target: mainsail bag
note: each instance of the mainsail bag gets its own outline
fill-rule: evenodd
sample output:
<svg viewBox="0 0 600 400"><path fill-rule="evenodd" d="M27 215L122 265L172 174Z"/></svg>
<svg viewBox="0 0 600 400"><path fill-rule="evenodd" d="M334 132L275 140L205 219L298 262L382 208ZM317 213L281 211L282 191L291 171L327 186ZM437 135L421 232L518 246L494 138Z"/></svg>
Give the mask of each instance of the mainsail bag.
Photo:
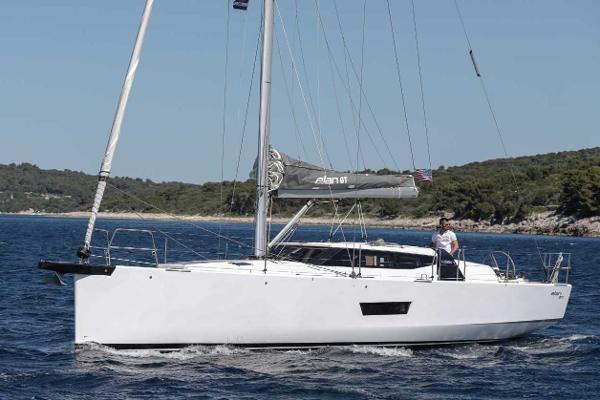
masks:
<svg viewBox="0 0 600 400"><path fill-rule="evenodd" d="M383 175L350 173L326 169L298 160L271 148L269 155L268 171L269 179L269 189L272 196L280 198L310 199L321 198L414 198L419 194L412 175ZM250 175L252 177L256 177L256 163Z"/></svg>

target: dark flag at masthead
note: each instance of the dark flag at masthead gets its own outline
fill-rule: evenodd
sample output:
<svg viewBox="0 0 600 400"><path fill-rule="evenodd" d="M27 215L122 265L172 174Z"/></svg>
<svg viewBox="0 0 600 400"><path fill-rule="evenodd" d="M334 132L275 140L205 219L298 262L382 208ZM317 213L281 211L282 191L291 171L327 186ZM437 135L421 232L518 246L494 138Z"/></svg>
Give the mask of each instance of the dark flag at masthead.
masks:
<svg viewBox="0 0 600 400"><path fill-rule="evenodd" d="M247 10L249 0L234 0L233 4L233 8L235 9L242 10Z"/></svg>

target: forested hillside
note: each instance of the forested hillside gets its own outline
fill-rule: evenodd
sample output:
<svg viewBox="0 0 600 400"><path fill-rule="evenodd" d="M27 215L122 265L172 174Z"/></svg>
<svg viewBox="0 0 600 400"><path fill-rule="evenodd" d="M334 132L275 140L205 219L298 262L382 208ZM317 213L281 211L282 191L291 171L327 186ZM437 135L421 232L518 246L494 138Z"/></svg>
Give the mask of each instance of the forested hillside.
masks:
<svg viewBox="0 0 600 400"><path fill-rule="evenodd" d="M421 194L417 200L373 200L360 202L367 216L382 218L393 218L401 215L418 217L451 213L458 219L488 220L493 223L503 223L519 221L533 212L550 210L565 215L580 217L600 215L600 147L583 150L471 163L460 167L439 168L433 172L434 183L419 183ZM147 180L117 177L110 179L102 209L114 212L166 212L180 214L219 215L252 215L254 208L254 181L216 183L212 182L197 185L174 182L158 183ZM30 210L51 213L90 210L97 177L74 171L43 170L31 164L0 165L0 212L16 212ZM273 207L273 215L292 214L302 204L294 201L277 200ZM311 214L316 215L330 212L331 206L324 204ZM395 172L386 170L368 172L383 174ZM345 201L340 204L342 208L351 206L351 202Z"/></svg>

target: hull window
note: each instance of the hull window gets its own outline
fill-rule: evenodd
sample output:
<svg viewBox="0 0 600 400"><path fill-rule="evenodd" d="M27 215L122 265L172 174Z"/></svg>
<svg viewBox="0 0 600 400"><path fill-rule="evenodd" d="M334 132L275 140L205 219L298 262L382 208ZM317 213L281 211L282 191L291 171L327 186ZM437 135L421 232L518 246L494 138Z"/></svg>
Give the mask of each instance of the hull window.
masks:
<svg viewBox="0 0 600 400"><path fill-rule="evenodd" d="M360 305L363 316L376 315L391 315L406 314L408 313L411 302L377 302L375 303L360 303Z"/></svg>

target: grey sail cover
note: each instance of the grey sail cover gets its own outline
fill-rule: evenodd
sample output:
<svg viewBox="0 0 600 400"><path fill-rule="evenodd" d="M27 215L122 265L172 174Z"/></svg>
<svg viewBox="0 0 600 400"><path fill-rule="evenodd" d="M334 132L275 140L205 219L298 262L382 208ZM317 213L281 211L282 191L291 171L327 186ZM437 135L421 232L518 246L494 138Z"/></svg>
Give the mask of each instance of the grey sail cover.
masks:
<svg viewBox="0 0 600 400"><path fill-rule="evenodd" d="M412 175L388 175L360 174L336 171L319 167L293 158L270 147L268 167L269 189L272 196L280 198L312 199L321 198L411 198L417 197L418 192ZM252 177L256 177L256 163L250 175Z"/></svg>

